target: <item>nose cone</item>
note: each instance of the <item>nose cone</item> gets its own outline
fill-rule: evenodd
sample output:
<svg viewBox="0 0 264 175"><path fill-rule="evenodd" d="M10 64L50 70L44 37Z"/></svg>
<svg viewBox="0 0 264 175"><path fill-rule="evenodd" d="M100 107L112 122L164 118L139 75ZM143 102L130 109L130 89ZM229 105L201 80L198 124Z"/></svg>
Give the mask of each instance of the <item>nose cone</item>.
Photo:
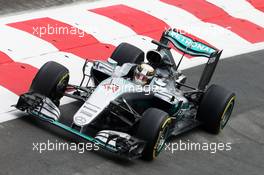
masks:
<svg viewBox="0 0 264 175"><path fill-rule="evenodd" d="M93 93L92 94L83 105L77 112L74 117L74 123L79 126L83 126L87 125L95 119L110 103L110 102L114 100L124 93L131 92L131 90L136 89L134 88L129 88L135 86L133 83L126 80L122 78L109 78L100 83Z"/></svg>

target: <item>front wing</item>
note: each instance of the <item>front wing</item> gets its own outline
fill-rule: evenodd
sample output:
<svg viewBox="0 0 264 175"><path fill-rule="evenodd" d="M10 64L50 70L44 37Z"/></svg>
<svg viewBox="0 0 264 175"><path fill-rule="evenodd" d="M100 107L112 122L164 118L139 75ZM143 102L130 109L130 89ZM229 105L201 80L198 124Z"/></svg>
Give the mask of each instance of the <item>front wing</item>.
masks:
<svg viewBox="0 0 264 175"><path fill-rule="evenodd" d="M120 134L120 132L112 131L106 130L108 131L99 131L98 134L94 137L81 132L74 128L64 124L59 121L59 116L51 115L57 112L53 111L59 111L59 109L54 109L57 107L46 97L38 94L32 93L27 93L22 95L21 95L15 107L20 110L26 112L32 116L36 117L60 128L82 138L87 141L91 142L97 145L103 149L119 155L124 156L130 159L134 159L140 157L145 146L145 142L144 141L129 135L125 133ZM105 139L99 139L103 137L98 135L101 133L108 133L104 135ZM44 106L49 106L49 110ZM121 136L126 134L126 137Z"/></svg>

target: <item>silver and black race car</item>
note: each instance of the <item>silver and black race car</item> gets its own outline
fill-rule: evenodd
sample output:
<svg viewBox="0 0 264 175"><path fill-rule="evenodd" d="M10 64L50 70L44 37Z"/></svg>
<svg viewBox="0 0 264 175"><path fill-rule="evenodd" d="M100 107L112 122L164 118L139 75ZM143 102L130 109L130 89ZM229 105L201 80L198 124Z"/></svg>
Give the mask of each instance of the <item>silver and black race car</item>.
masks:
<svg viewBox="0 0 264 175"><path fill-rule="evenodd" d="M128 43L121 43L115 50L107 61L85 62L83 68L83 78L80 85L69 85L69 70L61 64L51 61L43 65L34 78L28 92L21 95L15 107L33 116L49 122L101 147L106 150L132 158L142 157L147 160L152 160L158 156L168 138L190 130L201 125L211 133L217 134L225 127L231 115L235 101L235 94L218 85L208 86L218 62L222 51L180 33L170 28L162 34L160 41L151 41L157 45L157 49L148 51L146 55L146 62L144 52L138 48ZM197 87L192 87L186 84L186 77L178 69L185 54L193 56L200 56L208 58ZM60 99L65 96L81 101L82 105L72 118L70 124L64 123L60 110ZM171 52L170 45L184 53L177 65Z"/></svg>

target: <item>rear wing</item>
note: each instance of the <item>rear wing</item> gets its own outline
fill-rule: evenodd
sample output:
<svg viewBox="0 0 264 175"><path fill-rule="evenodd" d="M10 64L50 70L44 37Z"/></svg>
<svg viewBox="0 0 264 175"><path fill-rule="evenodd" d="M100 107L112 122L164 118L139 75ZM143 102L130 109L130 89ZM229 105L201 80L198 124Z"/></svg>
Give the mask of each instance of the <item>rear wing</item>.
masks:
<svg viewBox="0 0 264 175"><path fill-rule="evenodd" d="M184 53L193 56L200 56L209 58L214 57L218 50L215 48L209 45L196 40L175 30L171 29L169 29L163 33L163 38L165 38L171 42L174 46L175 47Z"/></svg>
<svg viewBox="0 0 264 175"><path fill-rule="evenodd" d="M198 41L195 40L195 39L180 33L175 30L171 29L169 29L164 32L161 38L160 42L164 44L168 45L169 42L173 44L174 47L186 54L197 57L199 56L208 58L208 60L201 76L200 81L199 79L198 89L203 91L206 88L210 81L213 75L218 62L222 53L222 50L219 50L214 47L202 42Z"/></svg>

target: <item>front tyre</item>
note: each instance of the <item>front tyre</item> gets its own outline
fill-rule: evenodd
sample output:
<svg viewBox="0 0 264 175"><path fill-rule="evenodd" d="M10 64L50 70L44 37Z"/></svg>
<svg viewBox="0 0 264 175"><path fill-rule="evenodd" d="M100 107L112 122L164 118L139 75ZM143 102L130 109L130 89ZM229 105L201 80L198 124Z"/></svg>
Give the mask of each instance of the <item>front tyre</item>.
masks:
<svg viewBox="0 0 264 175"><path fill-rule="evenodd" d="M37 73L32 82L29 92L33 92L38 93L45 96L49 98L58 106L59 106L59 102L62 96L63 96L69 81L69 70L65 67L62 65L58 63L53 61L49 61L42 66Z"/></svg>
<svg viewBox="0 0 264 175"><path fill-rule="evenodd" d="M218 134L226 125L232 113L235 102L235 94L218 85L211 85L207 90L203 96L197 112L197 119L203 122L204 124L205 129L209 132L214 134Z"/></svg>
<svg viewBox="0 0 264 175"><path fill-rule="evenodd" d="M140 121L136 136L141 139L145 141L146 141L146 145L143 151L142 155L142 159L150 161L156 158L162 150L164 146L165 142L169 135L170 125L172 121L171 119L166 112L163 111L155 108L149 108L143 113L141 121Z"/></svg>

